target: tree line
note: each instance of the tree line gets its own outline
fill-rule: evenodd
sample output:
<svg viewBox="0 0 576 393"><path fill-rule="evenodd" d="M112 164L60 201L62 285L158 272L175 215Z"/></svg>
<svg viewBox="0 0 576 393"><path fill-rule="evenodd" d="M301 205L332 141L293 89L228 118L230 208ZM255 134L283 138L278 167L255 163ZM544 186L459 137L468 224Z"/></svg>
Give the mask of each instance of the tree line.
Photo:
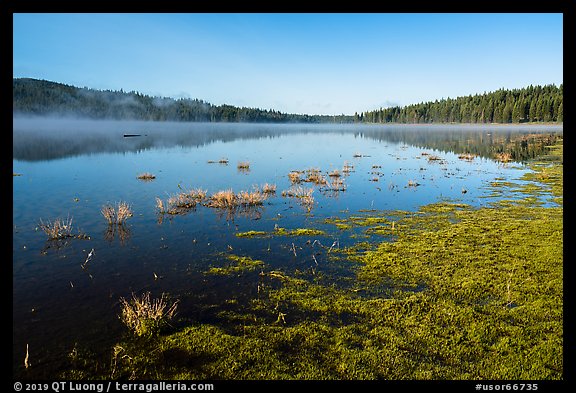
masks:
<svg viewBox="0 0 576 393"><path fill-rule="evenodd" d="M274 110L211 104L200 99L156 97L145 95L135 91L130 92L81 88L49 81L27 78L13 78L13 115L44 115L75 116L96 119L119 119L165 121L218 122L319 123L511 123L536 122L563 122L563 85L530 86L522 89L500 89L494 92L444 99L401 107L397 106L347 115L325 115L289 114Z"/></svg>
<svg viewBox="0 0 576 393"><path fill-rule="evenodd" d="M134 91L129 92L91 89L86 87L80 88L50 81L27 78L13 78L13 115L64 116L74 116L95 119L118 119L165 121L209 122L255 122L288 123L292 122L305 123L352 123L354 118L350 115L324 115L290 114L270 109L239 107L225 104L221 105L214 105L199 99L154 97Z"/></svg>
<svg viewBox="0 0 576 393"><path fill-rule="evenodd" d="M466 96L453 99L450 98L405 106L403 107L397 106L354 114L355 122L374 123L513 123L536 122L563 122L563 83L558 87L551 84L543 86L529 86L525 88L508 90L500 89L493 92Z"/></svg>

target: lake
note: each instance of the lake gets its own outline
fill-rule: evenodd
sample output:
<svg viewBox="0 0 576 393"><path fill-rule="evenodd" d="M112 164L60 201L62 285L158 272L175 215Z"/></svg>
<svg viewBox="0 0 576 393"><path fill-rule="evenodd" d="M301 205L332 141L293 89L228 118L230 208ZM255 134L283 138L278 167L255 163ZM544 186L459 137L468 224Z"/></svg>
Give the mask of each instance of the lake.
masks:
<svg viewBox="0 0 576 393"><path fill-rule="evenodd" d="M359 238L344 236L330 220L371 212L415 211L423 205L447 200L479 207L510 196L514 191L501 186L495 193L493 182L522 184L527 161L546 148L535 135L562 134L562 126L538 125L497 126L463 125L348 125L158 123L148 122L35 119L13 119L13 374L21 373L28 345L30 361L43 377L59 370L64 358L78 347L108 356L108 348L128 333L119 318L121 298L149 291L157 297L165 292L180 300L178 310L179 324L218 321L214 306L231 296L248 302L258 291L257 275L210 275L210 269L226 266L230 254L266 260L274 270L323 273L325 282L348 286L353 266L331 262L325 250L353 245ZM261 190L266 183L277 187L261 204L222 208L210 206L206 199L171 215L158 209L158 198L167 207L171 197L194 189L206 190L207 199L222 189L235 192ZM109 225L100 211L104 206L122 201L130 205L133 215L122 225ZM50 241L40 226L61 219L73 226L70 236ZM284 236L282 230L317 229L324 233L300 236ZM307 201L290 195L301 191L312 196ZM495 159L507 148L513 152L504 161ZM155 175L151 181L137 178L145 172ZM370 241L386 241L378 236L366 238ZM248 236L249 231L259 231L260 236ZM554 202L542 199L543 206ZM308 181L313 174L319 181Z"/></svg>

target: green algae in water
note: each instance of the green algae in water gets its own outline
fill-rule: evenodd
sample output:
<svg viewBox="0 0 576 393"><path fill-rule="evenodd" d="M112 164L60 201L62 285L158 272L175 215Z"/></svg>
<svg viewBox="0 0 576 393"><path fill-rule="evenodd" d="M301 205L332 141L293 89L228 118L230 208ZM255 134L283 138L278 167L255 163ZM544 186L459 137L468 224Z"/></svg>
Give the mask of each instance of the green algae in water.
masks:
<svg viewBox="0 0 576 393"><path fill-rule="evenodd" d="M242 238L257 238L261 237L284 236L292 237L305 236L326 236L327 234L325 231L317 229L310 228L306 228L288 229L281 227L276 227L273 232L257 231L252 231L242 232L236 233L236 236Z"/></svg>
<svg viewBox="0 0 576 393"><path fill-rule="evenodd" d="M251 271L264 266L265 264L263 261L250 258L250 257L234 255L226 255L226 257L230 262L226 266L218 267L212 267L205 273L209 274L213 274L226 275L245 272L246 271Z"/></svg>

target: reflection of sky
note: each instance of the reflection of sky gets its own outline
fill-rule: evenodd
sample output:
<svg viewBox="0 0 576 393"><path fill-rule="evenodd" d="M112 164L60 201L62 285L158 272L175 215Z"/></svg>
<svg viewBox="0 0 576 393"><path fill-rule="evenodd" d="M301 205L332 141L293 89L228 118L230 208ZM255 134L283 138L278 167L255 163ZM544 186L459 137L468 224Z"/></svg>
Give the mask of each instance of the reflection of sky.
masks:
<svg viewBox="0 0 576 393"><path fill-rule="evenodd" d="M209 193L231 188L235 191L246 190L265 183L276 183L278 188L277 196L269 201L273 205L286 202L279 194L290 186L287 175L290 171L320 168L324 174L335 169L341 170L345 162L354 165L354 172L344 178L348 189L336 198L324 196L312 183L303 183L302 187L315 187L314 195L321 208L315 212L328 217L333 210L384 209L410 210L446 197L477 205L484 183L497 177L520 176L519 172L492 161L478 158L471 162L460 161L454 154L369 139L349 134L298 133L271 138L242 139L226 142L216 142L200 147L174 147L122 153L104 153L33 163L14 160L14 171L24 175L14 180L14 220L27 216L27 221L55 215L66 215L71 209L90 222L94 220L89 216L105 203L123 200L131 202L145 216L152 215L156 196L163 198L180 191L177 187L207 189ZM150 172L156 175L156 180L145 183L135 178L141 172ZM238 171L237 164L242 161L250 161L250 170L245 173ZM429 155L422 155L423 152L441 157L441 161L428 161ZM207 163L227 157L229 164ZM418 182L418 187L408 187L409 181ZM82 212L79 206L84 206L92 212ZM83 203L73 202L78 197ZM43 204L37 203L39 197ZM360 153L363 157L355 158Z"/></svg>

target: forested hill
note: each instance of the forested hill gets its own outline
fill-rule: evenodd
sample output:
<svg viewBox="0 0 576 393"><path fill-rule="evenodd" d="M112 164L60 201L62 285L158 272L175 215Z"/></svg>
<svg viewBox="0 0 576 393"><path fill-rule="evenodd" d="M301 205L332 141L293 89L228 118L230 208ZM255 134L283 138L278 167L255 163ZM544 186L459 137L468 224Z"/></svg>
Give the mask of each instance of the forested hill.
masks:
<svg viewBox="0 0 576 393"><path fill-rule="evenodd" d="M26 78L13 78L13 115L38 115L73 116L96 119L122 119L168 121L244 122L300 122L307 123L330 122L353 122L353 116L310 115L302 114L288 114L277 111L224 105L217 106L198 99L153 97L133 91L129 92L81 88L49 81Z"/></svg>
<svg viewBox="0 0 576 393"><path fill-rule="evenodd" d="M224 104L217 106L198 99L155 97L148 96L134 91L130 92L81 88L49 81L26 78L13 78L13 115L40 115L73 116L97 119L123 119L169 121L249 122L349 123L354 122L373 123L494 123L549 122L563 122L563 85L530 86L526 88L509 90L501 89L494 92L439 100L402 107L398 106L348 115L323 115L289 114L277 111L233 106Z"/></svg>
<svg viewBox="0 0 576 393"><path fill-rule="evenodd" d="M461 123L511 123L534 122L563 122L563 84L558 87L554 85L536 86L530 86L526 88L508 90L502 89L489 93L465 96L452 99L451 98L416 104L403 107L398 106L355 114L355 122L380 123L448 123L452 122Z"/></svg>

